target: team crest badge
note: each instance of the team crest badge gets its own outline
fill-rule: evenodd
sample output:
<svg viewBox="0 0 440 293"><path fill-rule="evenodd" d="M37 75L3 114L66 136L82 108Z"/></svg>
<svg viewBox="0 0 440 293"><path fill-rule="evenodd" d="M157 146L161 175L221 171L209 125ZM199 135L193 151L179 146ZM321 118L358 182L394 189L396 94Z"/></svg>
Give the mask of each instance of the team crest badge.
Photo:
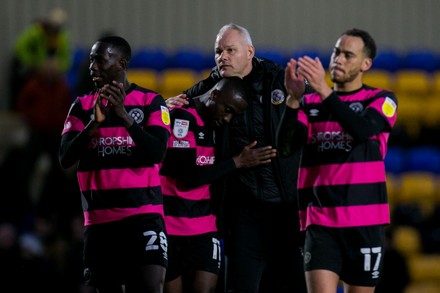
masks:
<svg viewBox="0 0 440 293"><path fill-rule="evenodd" d="M189 121L187 120L179 119L175 119L174 123L173 132L173 133L175 137L181 139L187 136L189 128Z"/></svg>
<svg viewBox="0 0 440 293"><path fill-rule="evenodd" d="M353 102L355 103L351 103L349 106L354 112L359 113L363 111L364 107L362 104L363 103L357 102Z"/></svg>
<svg viewBox="0 0 440 293"><path fill-rule="evenodd" d="M139 109L137 108L135 108L129 111L129 115L133 118L136 123L139 124L144 120L144 113Z"/></svg>
<svg viewBox="0 0 440 293"><path fill-rule="evenodd" d="M284 93L283 91L279 89L276 89L272 91L271 96L271 100L272 104L276 105L281 104L284 100L285 98Z"/></svg>

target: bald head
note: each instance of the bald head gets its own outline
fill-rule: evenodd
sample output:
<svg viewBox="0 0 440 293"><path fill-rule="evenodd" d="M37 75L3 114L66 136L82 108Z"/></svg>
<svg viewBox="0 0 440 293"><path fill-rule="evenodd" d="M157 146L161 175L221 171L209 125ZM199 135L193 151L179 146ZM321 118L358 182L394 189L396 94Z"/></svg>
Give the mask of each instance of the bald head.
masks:
<svg viewBox="0 0 440 293"><path fill-rule="evenodd" d="M214 127L218 127L224 124L229 123L234 115L242 113L248 105L247 100L249 100L250 88L248 84L239 77L234 76L232 77L226 77L222 79L203 97L199 100L204 104L203 116L205 120L209 120Z"/></svg>

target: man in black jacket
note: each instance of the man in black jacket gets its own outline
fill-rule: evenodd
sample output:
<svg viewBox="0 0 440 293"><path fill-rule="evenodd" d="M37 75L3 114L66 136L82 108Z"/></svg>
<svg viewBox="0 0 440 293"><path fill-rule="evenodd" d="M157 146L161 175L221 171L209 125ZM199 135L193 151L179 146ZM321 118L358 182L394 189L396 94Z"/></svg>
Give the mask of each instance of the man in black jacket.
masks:
<svg viewBox="0 0 440 293"><path fill-rule="evenodd" d="M215 191L222 190L222 222L218 223L224 230L225 249L228 260L226 290L232 289L236 292L306 292L300 248L302 244L302 236L299 231L296 184L299 160L299 153L286 158L274 157L270 163L251 168L239 169L220 184ZM182 98L197 96L211 88L221 78L231 76L239 76L251 85L253 92L246 111L239 115L235 115L231 122L218 137L218 158L229 158L237 154L247 145L256 140L256 148L266 146L275 146L276 130L285 107L284 68L270 60L255 57L255 52L249 32L244 28L235 24L227 24L220 29L215 42L215 57L216 65L209 77L190 88L183 94L167 100L167 106L182 103ZM300 85L306 89L304 82Z"/></svg>

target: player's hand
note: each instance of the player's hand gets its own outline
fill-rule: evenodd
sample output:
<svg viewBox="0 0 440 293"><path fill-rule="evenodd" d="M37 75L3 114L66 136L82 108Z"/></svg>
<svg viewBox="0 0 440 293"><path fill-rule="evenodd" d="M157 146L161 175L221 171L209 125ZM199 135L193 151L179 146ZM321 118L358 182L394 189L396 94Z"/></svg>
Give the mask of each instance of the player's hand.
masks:
<svg viewBox="0 0 440 293"><path fill-rule="evenodd" d="M95 99L94 110L94 116L93 120L98 123L100 123L104 122L109 111L108 102L109 101L105 98L105 94L102 93L102 89L101 88L98 92L98 96L96 100Z"/></svg>
<svg viewBox="0 0 440 293"><path fill-rule="evenodd" d="M103 100L107 100L106 107L112 110L117 116L122 117L126 114L124 103L126 95L123 83L119 83L113 80L111 84L106 84L101 90L101 96Z"/></svg>
<svg viewBox="0 0 440 293"><path fill-rule="evenodd" d="M276 157L276 149L272 148L272 146L267 146L255 148L257 141L255 141L244 147L241 153L234 157L233 159L237 168L246 168L258 166L258 165L270 163L272 158Z"/></svg>
<svg viewBox="0 0 440 293"><path fill-rule="evenodd" d="M297 100L300 100L304 92L305 88L305 82L304 77L297 72L297 62L295 59L291 58L287 64L286 68L285 69L285 76L284 83L287 93L293 98Z"/></svg>
<svg viewBox="0 0 440 293"><path fill-rule="evenodd" d="M307 56L302 57L298 58L298 73L305 77L314 90L324 99L330 95L332 91L331 87L327 83L325 77L326 73L324 68L319 58L318 57L312 58Z"/></svg>
<svg viewBox="0 0 440 293"><path fill-rule="evenodd" d="M176 106L182 106L188 104L188 99L186 94L179 94L178 96L170 97L165 100L166 104L166 105L170 110L174 108Z"/></svg>

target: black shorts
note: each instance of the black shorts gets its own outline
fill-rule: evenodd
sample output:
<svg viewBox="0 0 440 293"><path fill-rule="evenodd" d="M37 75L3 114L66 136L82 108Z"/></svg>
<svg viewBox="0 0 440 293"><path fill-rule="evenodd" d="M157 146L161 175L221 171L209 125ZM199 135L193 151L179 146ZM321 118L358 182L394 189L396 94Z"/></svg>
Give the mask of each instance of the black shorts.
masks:
<svg viewBox="0 0 440 293"><path fill-rule="evenodd" d="M182 275L197 270L210 272L218 275L221 264L221 257L222 255L220 243L216 233L208 233L206 234L191 236L168 236L169 246L169 261L166 276L166 281L171 281Z"/></svg>
<svg viewBox="0 0 440 293"><path fill-rule="evenodd" d="M116 222L93 225L84 227L84 275L86 284L96 286L104 283L125 284L126 274L139 267L147 265L159 265L166 268L168 264L168 258L167 251L168 245L163 218L157 214L144 214L130 217L124 219Z"/></svg>
<svg viewBox="0 0 440 293"><path fill-rule="evenodd" d="M375 286L378 284L382 271L385 246L385 227L381 225L375 226L344 228L332 228L314 225L310 225L306 231L304 253L304 261L305 271L309 271L317 269L323 269L335 272L347 284L359 286Z"/></svg>

